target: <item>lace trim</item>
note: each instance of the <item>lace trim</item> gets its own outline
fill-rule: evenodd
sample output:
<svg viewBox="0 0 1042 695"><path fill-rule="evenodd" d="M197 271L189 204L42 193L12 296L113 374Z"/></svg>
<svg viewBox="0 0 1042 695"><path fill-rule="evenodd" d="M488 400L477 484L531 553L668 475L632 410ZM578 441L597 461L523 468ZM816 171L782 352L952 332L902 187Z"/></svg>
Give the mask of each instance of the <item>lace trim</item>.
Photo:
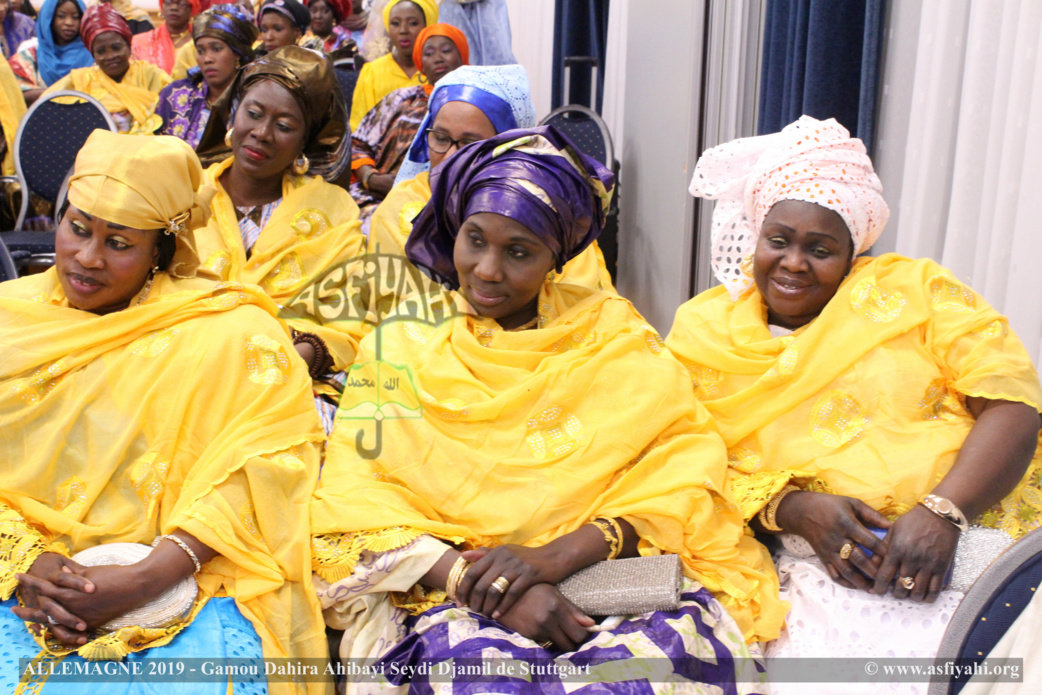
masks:
<svg viewBox="0 0 1042 695"><path fill-rule="evenodd" d="M828 485L808 472L783 470L784 471L766 471L751 473L740 473L730 476L728 482L728 493L738 505L743 517L747 522L757 515L766 504L786 486L791 484L805 491L824 492L832 492Z"/></svg>
<svg viewBox="0 0 1042 695"><path fill-rule="evenodd" d="M409 592L390 592L390 598L393 605L408 611L413 615L419 615L450 600L445 591L434 589L429 590L416 583Z"/></svg>
<svg viewBox="0 0 1042 695"><path fill-rule="evenodd" d="M18 587L17 574L27 572L38 557L48 550L48 546L41 534L26 522L18 512L0 504L0 599L9 600Z"/></svg>
<svg viewBox="0 0 1042 695"><path fill-rule="evenodd" d="M67 648L54 638L48 629L44 629L42 635L34 637L47 653L55 657L62 657L74 652L88 661L119 661L131 653L165 645L172 641L184 628L188 626L207 602L210 597L200 595L188 616L177 624L163 628L144 628L136 626L125 627L110 633L103 634L77 648Z"/></svg>
<svg viewBox="0 0 1042 695"><path fill-rule="evenodd" d="M350 576L362 552L368 550L374 552L384 552L403 547L425 533L417 529L403 526L395 526L380 530L352 533L337 533L316 535L312 537L312 559L314 572L329 583L334 583Z"/></svg>
<svg viewBox="0 0 1042 695"><path fill-rule="evenodd" d="M1042 468L1033 463L1022 481L1008 496L981 515L977 522L981 525L1002 530L1015 539L1042 525Z"/></svg>

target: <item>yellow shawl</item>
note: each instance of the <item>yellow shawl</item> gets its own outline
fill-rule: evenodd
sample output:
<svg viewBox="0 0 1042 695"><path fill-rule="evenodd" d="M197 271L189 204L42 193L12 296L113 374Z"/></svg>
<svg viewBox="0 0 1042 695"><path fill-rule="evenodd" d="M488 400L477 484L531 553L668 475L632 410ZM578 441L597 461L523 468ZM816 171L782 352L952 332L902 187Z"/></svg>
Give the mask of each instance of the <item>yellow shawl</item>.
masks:
<svg viewBox="0 0 1042 695"><path fill-rule="evenodd" d="M721 286L701 294L681 307L666 345L689 367L696 393L714 417L728 446L733 472L731 490L748 520L792 477L815 481L825 489L860 499L892 518L904 513L950 469L974 421L962 403L967 395L1016 401L1038 408L1042 403L1038 376L1024 347L1001 315L948 271L930 260L912 260L892 254L859 260L828 305L816 319L790 336L771 338L763 302L756 289L734 302ZM1015 537L1038 525L1042 508L1038 452L1020 487L981 520L988 525L1001 527Z"/></svg>
<svg viewBox="0 0 1042 695"><path fill-rule="evenodd" d="M7 151L3 158L0 172L4 175L11 175L15 174L14 159L14 141L20 121L27 111L25 101L13 71L7 61L0 61L5 64L0 66L0 123L7 146Z"/></svg>
<svg viewBox="0 0 1042 695"><path fill-rule="evenodd" d="M421 73L418 71L410 78L394 59L392 54L388 53L370 62L365 63L360 72L353 95L350 119L350 126L352 133L356 130L367 113L386 96L397 89L421 85Z"/></svg>
<svg viewBox="0 0 1042 695"><path fill-rule="evenodd" d="M221 185L220 176L235 160L231 158L207 168L206 183L218 191L211 202L212 216L207 227L195 232L202 264L201 269L223 279L259 285L282 308L318 283L335 285L341 289L362 271L365 239L361 233L357 207L345 190L316 177L284 176L282 199L260 235L247 259L233 201ZM297 330L317 334L328 345L337 370L346 369L354 360L358 340L364 328L354 315L348 316L335 311L328 312L310 311L310 318L295 318L288 321Z"/></svg>
<svg viewBox="0 0 1042 695"><path fill-rule="evenodd" d="M117 83L109 77L97 66L76 69L46 89L45 94L63 90L73 90L85 93L96 99L111 113L129 112L133 119L132 134L151 134L161 125L161 119L154 113L159 93L171 80L170 76L161 69L145 61L131 59L128 71L121 81Z"/></svg>
<svg viewBox="0 0 1042 695"><path fill-rule="evenodd" d="M629 302L612 294L547 282L539 300L541 329L504 333L494 321L459 315L436 326L418 320L386 322L362 342L359 361L350 371L312 511L316 573L331 582L349 575L362 550L382 551L400 547L423 533L468 546L492 546L504 543L542 545L600 516L625 517L641 535L641 554L681 553L687 573L713 591L751 640L776 638L786 612L768 556L744 530L739 510L722 495L726 473L725 451L706 413L687 388L684 370ZM356 433L364 430L363 447L374 447L374 411L381 413L382 450L374 461L356 452Z"/></svg>
<svg viewBox="0 0 1042 695"><path fill-rule="evenodd" d="M6 600L16 588L15 572L26 570L40 550L39 544L57 540L74 552L106 542L150 543L157 535L183 529L219 553L197 576L204 598L221 593L232 596L260 635L266 657L311 657L327 653L322 618L310 581L307 504L317 481L321 433L306 372L288 357L294 350L285 330L273 318L276 306L255 288L196 279L177 281L160 272L146 302L102 317L68 307L54 269L0 285L0 455L7 464L0 475L0 567L0 593ZM77 651L86 658L113 658L169 642L181 628L166 629L126 628L95 639ZM272 692L298 692L290 685L271 684ZM22 565L18 553L30 549Z"/></svg>
<svg viewBox="0 0 1042 695"><path fill-rule="evenodd" d="M369 251L405 256L405 245L412 231L412 221L432 197L428 171L424 171L413 178L394 186L385 199L377 208L371 219L367 247ZM555 280L559 282L616 293L602 252L595 241L591 246L567 263Z"/></svg>

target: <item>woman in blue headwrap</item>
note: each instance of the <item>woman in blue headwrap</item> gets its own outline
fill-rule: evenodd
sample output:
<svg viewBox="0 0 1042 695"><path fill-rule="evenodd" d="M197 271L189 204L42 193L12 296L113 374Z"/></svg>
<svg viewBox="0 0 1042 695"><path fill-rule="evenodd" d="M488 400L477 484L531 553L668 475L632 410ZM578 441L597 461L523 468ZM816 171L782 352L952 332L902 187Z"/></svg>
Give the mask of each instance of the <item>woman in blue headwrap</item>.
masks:
<svg viewBox="0 0 1042 695"><path fill-rule="evenodd" d="M410 303L411 308L363 339L345 390L312 509L313 563L328 625L345 632L338 648L341 658L377 658L392 684L422 691L428 682L449 681L463 692L564 693L560 671L545 668L551 659L586 682L623 681L597 692L670 692L696 681L720 685L723 693L767 692L755 642L778 634L784 613L769 560L752 537L743 534L741 514L722 494L727 454L679 363L629 302L612 293L553 282L550 276L592 243L602 228L614 177L549 126L505 133L464 148L433 173L433 197L417 219L407 249L409 258L454 291ZM603 560L661 554L678 554L684 578L679 604L657 613L638 601L647 585L635 584L618 613L598 624L566 598L556 586L579 571ZM483 671L473 676L431 665L493 656L545 669L533 678L531 668Z"/></svg>
<svg viewBox="0 0 1042 695"><path fill-rule="evenodd" d="M31 40L23 43L9 61L21 88L27 104L31 105L47 87L67 75L74 69L92 66L95 60L80 37L80 25L85 9L84 0L45 0L37 19L37 33L35 43Z"/></svg>
<svg viewBox="0 0 1042 695"><path fill-rule="evenodd" d="M431 95L427 114L399 171L394 187L372 216L368 233L368 251L386 254L404 255L415 217L431 198L430 172L452 156L459 148L509 130L535 127L536 120L525 69L518 65L502 66L462 66L439 80ZM594 243L586 252L579 255L557 277L558 281L599 289L615 291L599 247Z"/></svg>

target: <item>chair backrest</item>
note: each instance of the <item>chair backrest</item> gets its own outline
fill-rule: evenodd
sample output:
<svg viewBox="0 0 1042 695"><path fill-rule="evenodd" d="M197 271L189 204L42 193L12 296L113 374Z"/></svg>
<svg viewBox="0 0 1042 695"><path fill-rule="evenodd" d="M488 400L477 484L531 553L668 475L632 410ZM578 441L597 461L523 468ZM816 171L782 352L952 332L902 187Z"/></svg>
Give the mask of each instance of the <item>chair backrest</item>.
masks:
<svg viewBox="0 0 1042 695"><path fill-rule="evenodd" d="M18 272L13 259L2 239L0 239L0 282L14 279L18 277Z"/></svg>
<svg viewBox="0 0 1042 695"><path fill-rule="evenodd" d="M1042 529L1035 529L1008 548L984 571L966 594L948 625L937 654L938 658L959 659L962 664L983 661L1034 596L1042 580ZM953 695L959 693L973 673L960 677L933 676L930 683L929 695Z"/></svg>
<svg viewBox="0 0 1042 695"><path fill-rule="evenodd" d="M14 157L16 172L22 192L21 207L15 229L21 229L28 209L30 191L50 202L55 202L79 151L92 131L100 128L116 132L117 126L108 111L94 98L76 91L62 90L42 97L33 104L21 121L14 142ZM62 98L65 103L55 101Z"/></svg>
<svg viewBox="0 0 1042 695"><path fill-rule="evenodd" d="M353 101L353 95L359 76L359 72L355 67L355 63L352 58L347 60L337 61L334 66L336 75L342 91L346 106L347 113L350 115Z"/></svg>
<svg viewBox="0 0 1042 695"><path fill-rule="evenodd" d="M552 125L563 133L577 145L583 153L601 162L609 169L613 169L615 164L613 142L607 127L602 118L595 111L580 105L566 105L554 110L542 120L541 125Z"/></svg>

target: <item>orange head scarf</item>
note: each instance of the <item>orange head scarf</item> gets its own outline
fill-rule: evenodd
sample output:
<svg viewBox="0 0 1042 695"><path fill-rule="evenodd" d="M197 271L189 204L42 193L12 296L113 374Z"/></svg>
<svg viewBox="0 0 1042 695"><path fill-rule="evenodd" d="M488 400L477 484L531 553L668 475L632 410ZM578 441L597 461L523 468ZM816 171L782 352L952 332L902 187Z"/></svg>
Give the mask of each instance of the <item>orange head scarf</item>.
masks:
<svg viewBox="0 0 1042 695"><path fill-rule="evenodd" d="M453 41L459 52L463 65L469 65L469 47L465 35L457 28L447 23L439 23L426 26L419 34L413 48L413 64L419 67L421 63L423 48L426 40L434 36L444 36Z"/></svg>

